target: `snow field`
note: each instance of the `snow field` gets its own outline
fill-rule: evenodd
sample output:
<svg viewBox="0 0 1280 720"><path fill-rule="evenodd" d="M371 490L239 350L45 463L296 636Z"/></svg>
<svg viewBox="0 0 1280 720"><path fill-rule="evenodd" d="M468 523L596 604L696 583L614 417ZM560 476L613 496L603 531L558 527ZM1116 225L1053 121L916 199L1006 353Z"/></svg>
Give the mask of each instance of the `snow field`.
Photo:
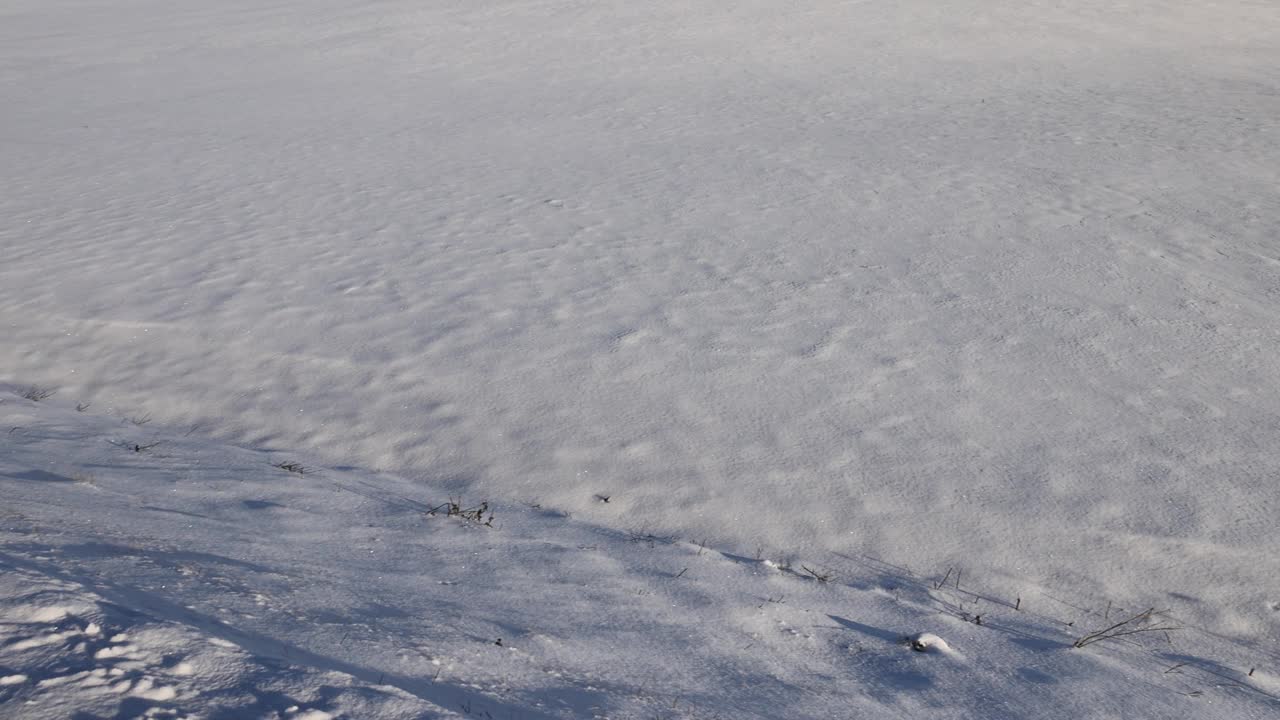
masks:
<svg viewBox="0 0 1280 720"><path fill-rule="evenodd" d="M99 717L296 717L741 718L893 718L922 713L945 718L1171 717L1266 718L1280 711L1274 647L1223 637L1172 613L1160 612L1145 628L1177 626L1073 648L1073 642L1142 609L1026 586L1018 597L993 594L972 578L955 574L931 576L860 554L747 557L696 541L597 525L551 508L495 501L493 527L429 512L450 490L392 474L311 466L305 475L282 470L282 455L229 446L177 429L78 412L54 399L36 404L9 394L0 409L6 432L0 456L0 628L0 714L7 718Z"/></svg>
<svg viewBox="0 0 1280 720"><path fill-rule="evenodd" d="M283 653L237 632L259 614L258 633L307 656L299 666L397 690L365 696L385 714L457 713L480 692L498 711L651 715L678 712L758 717L901 713L911 702L962 714L1016 687L978 680L962 693L943 668L969 668L1005 654L916 621L938 608L931 582L952 570L992 599L1024 598L1048 627L1156 607L1200 634L1187 652L1233 682L1254 667L1237 714L1274 685L1280 625L1280 453L1280 250L1280 5L1246 0L1197 5L1163 0L746 3L605 1L237 0L10 0L0 21L0 383L59 390L34 411L15 395L2 516L58 548L56 513L76 525L74 583L121 571L131 582L209 584L206 618L192 622L170 605L141 606L148 620L115 620L117 630L169 621L242 648L236 678ZM860 634L832 616L887 632L857 686L809 697L814 677L846 678L851 660L819 632L768 676L736 641L743 630L711 615L672 619L668 600L738 617L801 603L826 630ZM508 524L495 555L524 548L527 564L490 561L492 602L450 596L470 574L424 541L420 505L452 497L492 500ZM352 612L377 595L412 618L443 613L434 629L470 653L444 692L424 682L417 653L372 636L348 648ZM21 632L0 693L30 692L83 640L55 622ZM541 684L542 670L475 641L506 636L497 618L536 628L562 600L578 607L537 656L592 689ZM358 712L348 693L321 697L313 676L290 676L278 702L242 698L229 705L263 713ZM919 591L877 625L857 557L909 569ZM848 581L774 608L757 584L803 581L777 567L814 562ZM1128 684L1071 665L1114 656L1042 651L1065 659L1051 677L1087 678L1090 707L1107 708ZM697 593L671 578L695 538L730 560ZM318 486L285 482L260 497L238 484L279 477L255 452L324 469ZM585 551L601 532L679 537L645 557ZM901 656L887 635L936 631L956 652ZM180 554L191 532L204 533L207 554L280 572L302 562L305 580ZM1080 705L1078 683L1021 683L1026 698ZM429 537L469 559L480 531L451 536L452 517ZM341 609L336 627L280 620L295 610ZM114 598L83 582L83 603L142 603L154 587ZM421 628L367 611L378 633L420 635ZM23 571L57 580L70 560L63 554ZM712 648L673 669L678 637ZM1187 679L1183 668L1156 680L1146 700ZM1176 692L1139 712L1186 712ZM109 671L117 659L88 657L76 672ZM89 455L69 436L41 436L44 427L84 433ZM366 501L362 525L332 509ZM370 585L364 566L407 575ZM101 426L93 413L155 422ZM196 692L156 671L151 686ZM523 610L531 574L543 606ZM115 498L116 519L83 499ZM1071 644L1072 631L1025 630ZM155 452L120 452L169 437ZM1037 668L1026 654L1003 669ZM613 579L600 592L586 569ZM870 679L891 666L901 681Z"/></svg>

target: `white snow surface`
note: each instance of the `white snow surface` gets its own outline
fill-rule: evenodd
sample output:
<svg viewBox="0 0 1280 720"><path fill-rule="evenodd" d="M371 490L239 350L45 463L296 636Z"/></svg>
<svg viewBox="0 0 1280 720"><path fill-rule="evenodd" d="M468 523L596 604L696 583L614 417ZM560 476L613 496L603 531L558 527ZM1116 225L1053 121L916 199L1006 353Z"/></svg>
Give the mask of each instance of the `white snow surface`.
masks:
<svg viewBox="0 0 1280 720"><path fill-rule="evenodd" d="M697 540L735 557L816 562L858 576L856 557L907 569L927 590L949 570L1001 601L1045 593L1093 614L1154 607L1273 664L1280 636L1280 4L1263 0L782 2L321 0L7 0L0 12L0 384L54 388L50 422L71 436L8 436L3 504L46 529L78 522L79 544L118 544L149 556L198 542L207 554L243 560L262 542L260 567L307 566L288 608L322 606L331 573L381 607L443 603L427 562L382 588L353 563L352 527L409 549L425 543L418 504L460 497L572 516L572 532L535 513L503 530L462 536L505 554L611 530ZM460 713L461 685L437 697L384 646L337 652L328 627L265 621L257 630L216 631L214 608L187 623L173 607L132 608L149 593L84 585L72 620L28 617L36 644L93 617L120 625L185 622L161 648L194 634L231 641L211 662L238 668L280 655L252 638L285 642L314 661L283 682L314 688L312 673L398 673L395 692ZM143 498L152 455L108 445L89 416L135 418L110 439L145 444L151 428L217 455L285 453L378 497L413 498L396 521L294 488L290 508L316 507L309 529L283 527L274 510L229 513L190 539L157 507L208 515L194 505L257 502L257 496L213 496L189 482L267 482L258 461L209 467L176 452L156 485L190 493L174 507ZM577 716L592 702L625 714L659 677L697 686L706 714L734 688L763 682L723 716L820 717L833 707L767 704L822 677L857 683L858 674L835 660L785 688L740 665L763 656L719 647L686 649L723 676L657 662L624 682L632 639L531 656L608 669L609 684L542 711ZM662 545L641 561L607 554L613 585L601 599L571 578L597 561L508 560L498 567L545 597L561 582L582 616L613 618L636 601L617 588L668 573ZM712 632L737 633L738 602L769 565L735 564L696 593ZM109 521L138 535L111 537L84 484L21 479L35 471L116 475L124 498ZM90 574L12 550L23 583L80 583ZM524 711L537 682L474 655L478 688L510 683ZM939 707L962 714L989 690L930 680ZM0 666L0 694L28 687L40 674ZM521 615L522 594L490 593L486 613ZM940 630L955 652L929 661L982 663L984 655ZM648 650L680 658L672 634L643 640ZM642 614L621 625L635 633L670 616ZM108 574L127 561L103 552L87 554ZM342 623L371 614L334 599ZM73 640L61 637L21 652L52 652ZM36 413L14 394L0 411Z"/></svg>
<svg viewBox="0 0 1280 720"><path fill-rule="evenodd" d="M187 429L144 425L0 393L0 497L0 713L7 720L119 718L289 719L426 718L798 719L931 717L960 719L1195 718L1242 720L1280 717L1280 655L1272 643L1229 638L1167 608L1119 629L1142 631L1074 647L1077 640L1145 611L1085 594L1025 586L1019 596L1005 596L967 574L928 575L857 552L745 556L714 546L635 529L622 531L547 507L495 501L481 523L430 510L449 496L445 487L391 474L305 466L300 474L277 467L300 458L203 440Z"/></svg>

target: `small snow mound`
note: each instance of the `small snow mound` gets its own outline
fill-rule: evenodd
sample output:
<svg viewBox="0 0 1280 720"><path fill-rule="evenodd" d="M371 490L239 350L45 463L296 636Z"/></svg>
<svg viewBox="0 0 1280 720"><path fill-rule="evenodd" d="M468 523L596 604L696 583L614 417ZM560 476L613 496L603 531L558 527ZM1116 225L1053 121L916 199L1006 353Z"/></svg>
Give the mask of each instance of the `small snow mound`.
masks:
<svg viewBox="0 0 1280 720"><path fill-rule="evenodd" d="M74 614L75 609L71 607L57 606L47 606L34 609L26 613L27 622L32 623L54 623L59 621L68 615Z"/></svg>
<svg viewBox="0 0 1280 720"><path fill-rule="evenodd" d="M1280 675L1263 671L1257 671L1251 670L1249 677L1254 686L1270 693L1275 693L1280 692Z"/></svg>
<svg viewBox="0 0 1280 720"><path fill-rule="evenodd" d="M176 691L171 687L156 684L151 678L142 678L130 691L131 695L145 699L156 701L167 701L176 698Z"/></svg>
<svg viewBox="0 0 1280 720"><path fill-rule="evenodd" d="M935 634L926 632L915 635L909 638L911 648L918 652L953 654L955 653L945 640Z"/></svg>
<svg viewBox="0 0 1280 720"><path fill-rule="evenodd" d="M8 646L8 649L14 651L21 651L56 644L75 637L78 633L71 631L66 631L34 636L15 642Z"/></svg>
<svg viewBox="0 0 1280 720"><path fill-rule="evenodd" d="M332 720L332 715L323 711L314 709L301 711L299 712L297 707L293 706L286 710L287 716L289 720Z"/></svg>
<svg viewBox="0 0 1280 720"><path fill-rule="evenodd" d="M97 651L94 656L95 659L106 659L130 655L132 653L137 650L136 646L128 644L105 647Z"/></svg>

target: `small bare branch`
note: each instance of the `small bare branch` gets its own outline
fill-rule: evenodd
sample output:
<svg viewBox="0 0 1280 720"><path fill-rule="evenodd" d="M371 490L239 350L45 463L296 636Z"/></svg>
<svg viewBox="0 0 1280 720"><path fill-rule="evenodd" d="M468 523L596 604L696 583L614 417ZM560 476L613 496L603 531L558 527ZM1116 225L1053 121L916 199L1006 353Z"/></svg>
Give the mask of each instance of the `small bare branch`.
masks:
<svg viewBox="0 0 1280 720"><path fill-rule="evenodd" d="M21 393L21 397L34 402L39 402L53 396L57 391L50 388L32 385Z"/></svg>
<svg viewBox="0 0 1280 720"><path fill-rule="evenodd" d="M113 440L109 440L108 443L114 446L122 448L137 453L143 453L153 449L163 443L163 441L157 440L146 444Z"/></svg>
<svg viewBox="0 0 1280 720"><path fill-rule="evenodd" d="M831 580L834 574L829 571L824 571L816 570L804 565L801 565L802 569L811 576L821 583L826 583Z"/></svg>
<svg viewBox="0 0 1280 720"><path fill-rule="evenodd" d="M443 510L446 517L456 517L489 527L493 527L494 514L486 501L482 501L478 506L468 508L464 506L460 499L451 499L447 502L431 508L425 513L433 518ZM484 517L487 512L489 517Z"/></svg>
<svg viewBox="0 0 1280 720"><path fill-rule="evenodd" d="M954 569L955 568L949 567L946 572L943 578L934 584L934 589L937 590L944 586L950 577Z"/></svg>
<svg viewBox="0 0 1280 720"><path fill-rule="evenodd" d="M1093 643L1141 633L1154 632L1166 632L1181 629L1174 626L1149 626L1145 624L1151 620L1155 608L1150 608L1106 628L1086 635L1078 639L1073 646L1077 648L1082 648Z"/></svg>
<svg viewBox="0 0 1280 720"><path fill-rule="evenodd" d="M299 463L291 461L283 461L285 462L274 463L272 466L295 474L304 475L310 474L313 470Z"/></svg>

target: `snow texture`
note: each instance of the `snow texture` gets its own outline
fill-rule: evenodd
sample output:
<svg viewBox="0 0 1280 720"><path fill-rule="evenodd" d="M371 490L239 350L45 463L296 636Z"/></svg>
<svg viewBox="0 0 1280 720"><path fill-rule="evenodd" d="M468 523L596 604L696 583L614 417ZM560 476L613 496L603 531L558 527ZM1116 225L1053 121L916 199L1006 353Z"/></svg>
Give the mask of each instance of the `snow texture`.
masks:
<svg viewBox="0 0 1280 720"><path fill-rule="evenodd" d="M5 391L0 508L7 527L0 713L133 712L112 703L300 716L438 713L487 697L491 714L726 717L973 716L982 699L1011 703L1007 716L1085 706L1136 717L1274 714L1280 620L1280 4L1258 0L784 2L315 0L7 0L0 8L0 375ZM1196 632L1184 662L1248 686L1208 705L1169 690L1187 668L1154 679L1132 658L1070 645L1081 626L1153 607ZM1010 616L1030 645L946 611L959 626L918 627L969 587L1001 602L1036 602ZM491 501L504 530L422 520L424 505L454 498ZM413 638L457 670L441 685L399 641ZM935 632L953 652L899 654L901 634ZM106 676L48 686L65 706L24 704L65 670ZM165 674L167 658L195 642L194 674ZM263 465L260 455L323 470L303 475ZM797 651L776 636L778 616L797 632ZM32 385L57 391L40 403L20 397ZM642 704L663 693L692 709ZM707 555L725 560L692 581Z"/></svg>
<svg viewBox="0 0 1280 720"><path fill-rule="evenodd" d="M310 467L303 473L284 471L280 454L223 445L191 434L5 395L0 416L7 431L0 443L0 679L0 716L7 718L525 718L966 718L1271 718L1280 713L1280 654L1268 643L1228 638L1166 609L1118 629L1140 631L1074 648L1076 641L1143 611L1076 592L1027 587L1020 596L1004 596L956 572L932 577L855 551L789 558L739 555L710 544L599 525L548 507L497 502L478 520L447 515L448 488L386 473ZM138 440L161 444L139 453Z"/></svg>

